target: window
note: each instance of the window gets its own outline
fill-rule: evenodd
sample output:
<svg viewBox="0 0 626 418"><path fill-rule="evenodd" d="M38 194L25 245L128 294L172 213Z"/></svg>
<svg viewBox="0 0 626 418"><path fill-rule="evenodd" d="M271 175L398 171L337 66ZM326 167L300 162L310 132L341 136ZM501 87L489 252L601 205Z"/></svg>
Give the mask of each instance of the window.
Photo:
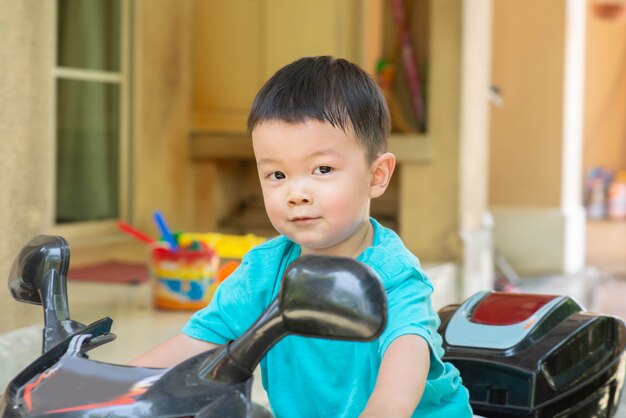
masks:
<svg viewBox="0 0 626 418"><path fill-rule="evenodd" d="M56 149L55 180L55 223L58 227L82 225L86 227L97 225L112 227L115 220L126 217L128 206L129 177L127 167L129 143L129 70L128 66L130 7L130 0L57 0L57 53L54 73L56 89L55 106L55 129Z"/></svg>

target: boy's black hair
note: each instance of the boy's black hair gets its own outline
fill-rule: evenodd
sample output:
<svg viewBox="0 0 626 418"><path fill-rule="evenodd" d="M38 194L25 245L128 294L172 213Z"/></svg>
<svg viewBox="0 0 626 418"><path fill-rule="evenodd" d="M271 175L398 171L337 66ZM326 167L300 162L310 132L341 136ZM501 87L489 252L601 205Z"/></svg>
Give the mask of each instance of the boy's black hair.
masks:
<svg viewBox="0 0 626 418"><path fill-rule="evenodd" d="M365 149L369 163L373 161L377 156L386 151L390 127L389 111L384 97L374 80L358 66L343 59L337 59L329 56L303 57L280 69L270 78L256 95L248 117L248 130L250 134L258 124L265 121L276 120L292 123L299 123L310 119L328 123L347 132L351 127Z"/></svg>

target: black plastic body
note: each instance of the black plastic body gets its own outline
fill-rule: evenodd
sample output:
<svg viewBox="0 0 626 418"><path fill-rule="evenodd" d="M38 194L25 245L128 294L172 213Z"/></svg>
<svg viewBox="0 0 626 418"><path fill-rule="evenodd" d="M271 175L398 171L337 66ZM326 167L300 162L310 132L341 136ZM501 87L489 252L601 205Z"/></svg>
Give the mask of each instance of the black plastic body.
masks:
<svg viewBox="0 0 626 418"><path fill-rule="evenodd" d="M612 417L617 409L624 378L624 350L626 339L624 323L618 318L583 311L572 299L566 298L536 324L526 338L514 346L504 350L485 349L448 344L445 337L447 325L460 305L451 305L440 310L441 325L438 332L443 336L445 353L444 360L452 363L459 369L464 384L469 390L471 403L474 413L487 417Z"/></svg>
<svg viewBox="0 0 626 418"><path fill-rule="evenodd" d="M47 377L41 378L41 374L24 385L14 385L11 390L18 393L13 403L8 395L0 399L0 410L5 418L43 415L55 417L181 417L187 416L236 418L252 416L251 393L252 377L240 383L229 383L200 378L198 371L204 358L201 354L170 370L133 367L101 363L75 356L63 358L55 365L56 370ZM29 392L31 405L26 407Z"/></svg>

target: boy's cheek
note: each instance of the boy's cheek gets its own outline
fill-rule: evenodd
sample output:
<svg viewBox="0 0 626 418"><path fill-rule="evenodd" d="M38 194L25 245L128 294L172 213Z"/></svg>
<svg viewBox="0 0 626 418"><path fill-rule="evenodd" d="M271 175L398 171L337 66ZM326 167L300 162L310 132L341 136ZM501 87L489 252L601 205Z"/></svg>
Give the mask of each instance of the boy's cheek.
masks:
<svg viewBox="0 0 626 418"><path fill-rule="evenodd" d="M270 189L272 188L267 187L262 189L262 193L264 201L266 207L271 206L276 206L278 203L280 199L280 194L275 190Z"/></svg>
<svg viewBox="0 0 626 418"><path fill-rule="evenodd" d="M270 199L265 198L264 200L266 212L270 220L274 225L275 221L279 221L283 216L283 212L277 204Z"/></svg>

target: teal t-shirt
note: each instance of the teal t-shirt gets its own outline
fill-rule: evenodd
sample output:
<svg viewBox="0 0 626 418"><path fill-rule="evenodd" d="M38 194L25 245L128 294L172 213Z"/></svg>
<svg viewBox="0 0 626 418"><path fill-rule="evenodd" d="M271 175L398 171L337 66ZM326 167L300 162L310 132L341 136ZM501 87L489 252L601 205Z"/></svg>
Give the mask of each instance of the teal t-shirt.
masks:
<svg viewBox="0 0 626 418"><path fill-rule="evenodd" d="M388 322L385 330L377 340L370 342L337 341L297 336L288 336L275 345L261 362L262 381L274 413L278 418L331 417L357 417L362 412L375 385L378 370L385 351L394 339L402 335L415 334L425 339L430 347L430 368L423 396L413 417L472 417L468 393L462 385L458 370L450 364L442 362L441 338L437 332L439 319L431 304L432 285L421 269L417 258L407 250L398 236L372 219L374 230L373 243L357 259L373 268L380 276L388 296ZM252 249L244 258L240 266L218 289L209 305L193 315L182 331L189 336L218 344L222 344L239 336L252 324L278 293L282 275L286 267L300 255L300 246L285 237L280 236Z"/></svg>

